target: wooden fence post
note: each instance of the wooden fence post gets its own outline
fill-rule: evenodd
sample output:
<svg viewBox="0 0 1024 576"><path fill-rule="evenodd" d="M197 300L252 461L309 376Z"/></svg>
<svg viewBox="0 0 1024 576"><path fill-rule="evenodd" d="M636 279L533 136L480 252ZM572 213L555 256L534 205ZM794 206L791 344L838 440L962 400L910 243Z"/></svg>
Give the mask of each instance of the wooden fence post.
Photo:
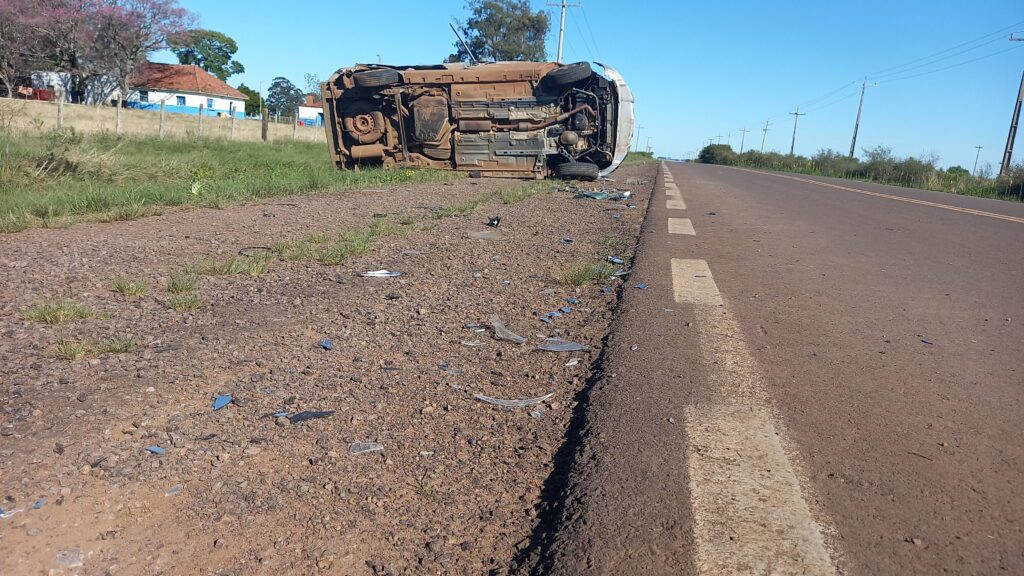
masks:
<svg viewBox="0 0 1024 576"><path fill-rule="evenodd" d="M235 125L235 112L234 103L232 103L229 108L230 112L230 131L229 140L233 141L234 137Z"/></svg>
<svg viewBox="0 0 1024 576"><path fill-rule="evenodd" d="M63 91L59 91L57 95L58 112L57 121L57 128L62 129L64 125L64 96Z"/></svg>
<svg viewBox="0 0 1024 576"><path fill-rule="evenodd" d="M293 118L293 124L292 141L296 140L297 135L298 117L298 109L296 109L296 112L294 117Z"/></svg>
<svg viewBox="0 0 1024 576"><path fill-rule="evenodd" d="M121 116L122 98L119 96L117 100L116 108L115 121L115 134L120 135L121 129Z"/></svg>
<svg viewBox="0 0 1024 576"><path fill-rule="evenodd" d="M204 104L200 102L199 107L198 132L200 139L203 133L203 120Z"/></svg>
<svg viewBox="0 0 1024 576"><path fill-rule="evenodd" d="M160 105L159 128L159 138L161 141L164 137L164 120L165 100L161 100Z"/></svg>
<svg viewBox="0 0 1024 576"><path fill-rule="evenodd" d="M268 142L269 118L268 110L265 106L261 111L262 122L261 123L261 137L263 142Z"/></svg>

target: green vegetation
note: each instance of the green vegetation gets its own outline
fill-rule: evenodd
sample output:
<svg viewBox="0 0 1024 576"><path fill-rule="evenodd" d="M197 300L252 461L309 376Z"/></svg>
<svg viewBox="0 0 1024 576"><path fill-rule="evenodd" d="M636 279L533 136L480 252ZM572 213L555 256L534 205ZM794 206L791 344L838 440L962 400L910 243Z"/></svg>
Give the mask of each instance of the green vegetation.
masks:
<svg viewBox="0 0 1024 576"><path fill-rule="evenodd" d="M88 307L69 298L65 298L55 303L42 301L22 311L20 316L25 320L39 322L49 325L55 325L74 320L101 317L97 313Z"/></svg>
<svg viewBox="0 0 1024 576"><path fill-rule="evenodd" d="M497 198L505 205L516 204L539 194L553 191L554 188L551 182L539 181L533 181L522 184L497 192Z"/></svg>
<svg viewBox="0 0 1024 576"><path fill-rule="evenodd" d="M119 277L113 279L111 285L112 291L125 296L144 296L148 291L148 283L144 280L131 280Z"/></svg>
<svg viewBox="0 0 1024 576"><path fill-rule="evenodd" d="M613 236L609 236L602 239L602 246L612 255L618 255L627 258L631 243L629 239Z"/></svg>
<svg viewBox="0 0 1024 576"><path fill-rule="evenodd" d="M320 232L312 233L303 238L276 242L271 249L280 259L290 261L316 260L325 265L339 265L347 259L364 255L378 238L405 233L405 228L394 225L384 218L375 218L370 225L361 230L343 232L333 236ZM409 226L413 221L409 221L402 226Z"/></svg>
<svg viewBox="0 0 1024 576"><path fill-rule="evenodd" d="M477 197L466 200L453 205L438 207L432 211L431 217L435 219L441 219L459 216L467 216L473 214L479 206L483 205L491 199L491 195L485 194Z"/></svg>
<svg viewBox="0 0 1024 576"><path fill-rule="evenodd" d="M571 286L580 286L601 279L606 279L616 272L617 268L607 263L599 263L597 264L574 264L562 270L560 274L560 280L563 284Z"/></svg>
<svg viewBox="0 0 1024 576"><path fill-rule="evenodd" d="M183 294L193 292L198 288L198 277L196 272L192 268L187 268L172 272L167 285L167 292L171 294Z"/></svg>
<svg viewBox="0 0 1024 576"><path fill-rule="evenodd" d="M656 162L656 160L651 152L629 152L623 162L627 164L632 163L641 163Z"/></svg>
<svg viewBox="0 0 1024 576"><path fill-rule="evenodd" d="M101 341L96 341L92 339L75 340L60 336L56 344L55 351L58 357L71 361L106 354L121 354L134 352L138 347L135 337L116 337Z"/></svg>
<svg viewBox="0 0 1024 576"><path fill-rule="evenodd" d="M701 150L698 160L702 163L727 165L851 179L958 194L1020 201L1024 200L1024 163L1012 167L1008 176L989 178L984 175L973 176L964 168L956 166L943 170L937 167L938 158L897 158L890 149L881 146L865 151L866 159L862 161L832 150L821 150L811 158L753 151L737 154L727 145L710 145Z"/></svg>
<svg viewBox="0 0 1024 576"><path fill-rule="evenodd" d="M156 138L120 137L104 133L83 135L67 128L43 133L0 130L0 232L13 232L32 227L58 226L81 220L115 221L131 219L157 213L174 206L220 207L264 198L363 188L380 188L402 183L442 181L461 177L460 173L428 170L394 170L372 169L344 172L334 169L323 143L297 141L284 143L234 142L214 139L160 140Z"/></svg>
<svg viewBox="0 0 1024 576"><path fill-rule="evenodd" d="M176 311L183 312L192 311L197 309L201 306L202 301L198 295L194 293L184 293L180 294L173 294L168 301L169 306Z"/></svg>
<svg viewBox="0 0 1024 576"><path fill-rule="evenodd" d="M266 253L257 253L250 256L236 256L222 260L210 259L205 260L196 267L197 274L210 275L238 275L243 274L252 277L261 276L267 272L273 255Z"/></svg>

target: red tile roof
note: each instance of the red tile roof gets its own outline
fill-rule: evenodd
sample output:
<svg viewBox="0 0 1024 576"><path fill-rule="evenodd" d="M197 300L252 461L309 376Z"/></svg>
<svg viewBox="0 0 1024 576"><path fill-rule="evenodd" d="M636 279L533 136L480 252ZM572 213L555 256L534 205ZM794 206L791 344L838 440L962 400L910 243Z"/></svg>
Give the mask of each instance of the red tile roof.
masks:
<svg viewBox="0 0 1024 576"><path fill-rule="evenodd" d="M246 100L247 96L195 65L181 65L144 62L135 72L132 83L134 87L153 89L165 91L178 91L218 96L242 100Z"/></svg>

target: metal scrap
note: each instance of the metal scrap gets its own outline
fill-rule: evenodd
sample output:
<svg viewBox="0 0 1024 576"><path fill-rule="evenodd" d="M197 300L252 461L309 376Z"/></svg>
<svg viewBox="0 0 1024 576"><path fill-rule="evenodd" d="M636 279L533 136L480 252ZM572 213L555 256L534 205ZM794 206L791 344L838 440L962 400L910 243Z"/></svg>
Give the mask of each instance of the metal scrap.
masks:
<svg viewBox="0 0 1024 576"><path fill-rule="evenodd" d="M487 403L511 408L532 406L540 403L552 397L555 393L550 393L540 397L529 399L501 399L487 396L480 394L474 394L474 398Z"/></svg>

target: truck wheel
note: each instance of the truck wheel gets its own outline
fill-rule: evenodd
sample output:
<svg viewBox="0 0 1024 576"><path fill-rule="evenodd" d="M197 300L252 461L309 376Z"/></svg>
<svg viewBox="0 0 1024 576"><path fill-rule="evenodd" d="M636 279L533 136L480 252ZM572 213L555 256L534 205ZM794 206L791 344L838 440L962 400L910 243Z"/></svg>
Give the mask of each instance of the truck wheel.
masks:
<svg viewBox="0 0 1024 576"><path fill-rule="evenodd" d="M551 88L561 88L575 83L588 78L593 74L591 67L588 62L578 62L557 68L551 71L544 76L543 81Z"/></svg>
<svg viewBox="0 0 1024 576"><path fill-rule="evenodd" d="M400 83L402 78L399 72L393 69L387 68L377 69L357 72L353 74L353 80L356 86L366 88L371 88L384 87Z"/></svg>
<svg viewBox="0 0 1024 576"><path fill-rule="evenodd" d="M599 169L597 165L589 162L565 162L554 167L555 175L562 179L593 180L597 179L599 175Z"/></svg>

